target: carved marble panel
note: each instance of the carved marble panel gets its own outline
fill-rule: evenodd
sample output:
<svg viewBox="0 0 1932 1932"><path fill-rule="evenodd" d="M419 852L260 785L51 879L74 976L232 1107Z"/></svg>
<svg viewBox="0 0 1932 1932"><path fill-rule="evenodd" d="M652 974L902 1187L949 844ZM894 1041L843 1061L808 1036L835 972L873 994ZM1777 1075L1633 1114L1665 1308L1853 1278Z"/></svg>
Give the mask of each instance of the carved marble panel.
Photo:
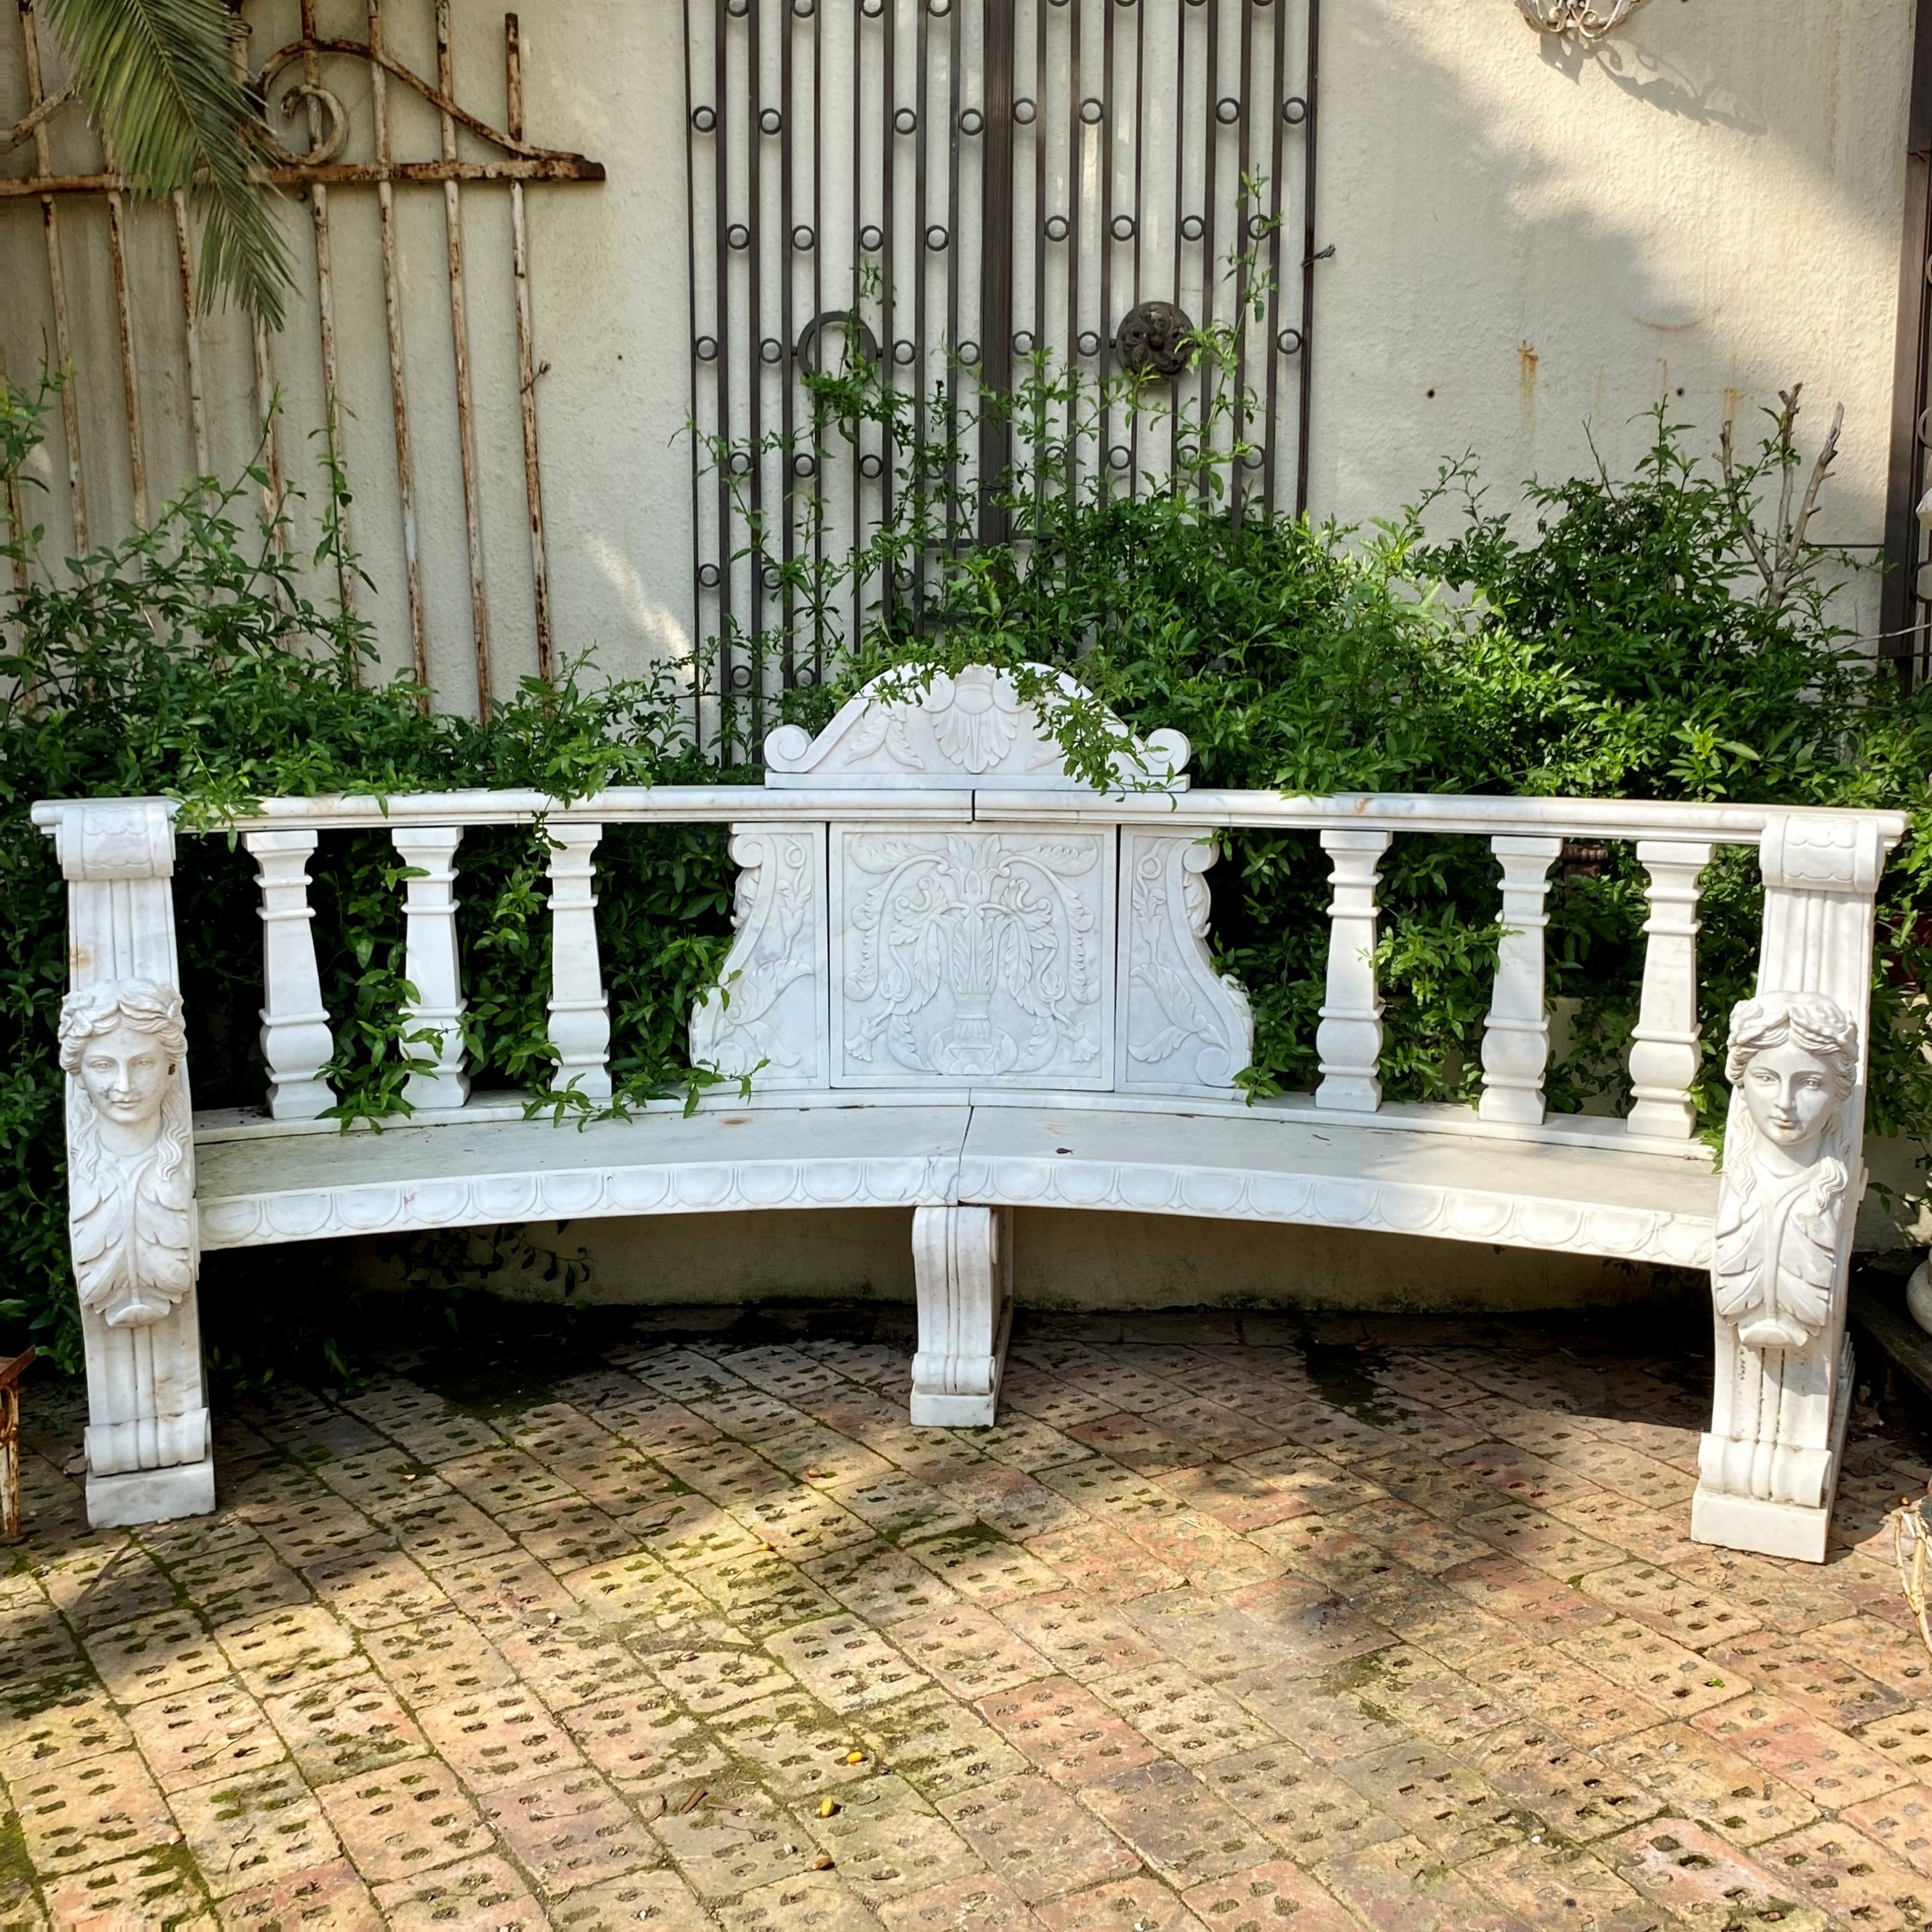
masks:
<svg viewBox="0 0 1932 1932"><path fill-rule="evenodd" d="M836 1087L981 1085L1108 1089L1114 1078L1115 832L1013 825L993 830L964 824L952 830L913 825L833 828L831 852L832 1083Z"/></svg>
<svg viewBox="0 0 1932 1932"><path fill-rule="evenodd" d="M730 852L740 868L734 905L736 937L715 988L694 1010L690 1030L693 1062L734 1078L749 1075L758 1088L822 1088L828 1084L828 950L826 905L826 827L823 823L734 826Z"/></svg>
<svg viewBox="0 0 1932 1932"><path fill-rule="evenodd" d="M1219 856L1215 847L1192 832L1168 832L1129 828L1122 832L1121 870L1124 930L1120 947L1118 1001L1121 1020L1118 1084L1123 1090L1232 1092L1234 1076L1252 1060L1252 1021L1248 1000L1233 977L1215 974L1206 940L1210 908L1206 873Z"/></svg>

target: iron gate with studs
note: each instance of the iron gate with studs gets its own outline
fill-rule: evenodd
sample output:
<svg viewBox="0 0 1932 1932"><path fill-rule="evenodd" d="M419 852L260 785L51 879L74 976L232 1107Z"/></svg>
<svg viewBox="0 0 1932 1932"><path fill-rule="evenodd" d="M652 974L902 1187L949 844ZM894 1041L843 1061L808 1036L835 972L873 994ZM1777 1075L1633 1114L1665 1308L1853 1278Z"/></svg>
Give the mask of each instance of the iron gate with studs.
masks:
<svg viewBox="0 0 1932 1932"><path fill-rule="evenodd" d="M1306 509L1312 302L1319 250L1314 224L1320 0L686 0L696 602L698 636L718 640L708 688L732 697L755 744L772 692L824 675L828 644L860 614L822 608L801 626L784 563L861 538L890 508L897 454L879 424L851 443L812 437L803 376L856 349L926 412L971 417L979 386L1002 392L1037 363L1100 384L1126 362L1160 376L1174 329L1223 327L1235 366L1230 390L1252 400L1220 420L1234 448L1234 486L1273 508ZM1167 413L1110 407L1054 452L1063 486L1144 487L1168 474L1220 373L1197 363L1174 373ZM1003 470L1014 453L991 412L958 451L956 494ZM700 733L717 724L716 704L700 704Z"/></svg>

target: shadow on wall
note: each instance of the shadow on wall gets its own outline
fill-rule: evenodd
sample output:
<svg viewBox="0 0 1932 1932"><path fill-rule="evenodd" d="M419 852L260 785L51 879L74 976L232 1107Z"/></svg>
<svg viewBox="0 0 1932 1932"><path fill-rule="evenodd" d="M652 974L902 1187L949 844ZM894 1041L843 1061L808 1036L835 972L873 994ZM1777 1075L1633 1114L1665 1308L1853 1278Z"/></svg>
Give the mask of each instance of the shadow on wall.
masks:
<svg viewBox="0 0 1932 1932"><path fill-rule="evenodd" d="M1534 34L1508 0L1444 8L1430 0L1370 0L1331 14L1324 53L1321 242L1339 246L1322 272L1316 360L1316 506L1356 522L1416 496L1444 458L1472 451L1504 501L1524 477L1627 472L1652 441L1647 411L1664 399L1697 449L1714 451L1724 417L1736 413L1754 441L1756 410L1796 380L1805 383L1818 434L1835 401L1846 407L1845 446L1821 521L1827 541L1874 544L1881 538L1890 412L1910 22L1910 0L1759 0L1748 18L1710 0L1656 0L1610 40L1582 49ZM1876 584L1856 592L1860 628L1875 628Z"/></svg>

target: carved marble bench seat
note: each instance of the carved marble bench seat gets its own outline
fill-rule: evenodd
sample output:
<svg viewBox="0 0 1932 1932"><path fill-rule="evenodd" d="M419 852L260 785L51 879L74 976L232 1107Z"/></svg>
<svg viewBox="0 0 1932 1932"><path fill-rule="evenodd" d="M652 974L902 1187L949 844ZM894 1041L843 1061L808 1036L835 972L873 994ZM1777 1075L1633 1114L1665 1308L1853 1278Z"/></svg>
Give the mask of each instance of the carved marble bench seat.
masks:
<svg viewBox="0 0 1932 1932"><path fill-rule="evenodd" d="M34 808L69 880L73 989L63 1012L74 1253L88 1355L88 1508L96 1522L145 1521L212 1508L214 1493L194 1286L199 1252L351 1234L707 1210L887 1206L910 1209L919 1319L911 1419L932 1426L993 1425L1011 1307L1012 1209L1048 1206L1382 1230L1712 1270L1718 1379L1692 1526L1705 1540L1821 1558L1851 1382L1844 1304L1861 1152L1873 900L1899 815L1606 801L1190 791L1177 734L1137 740L1114 723L1116 788L1096 791L1070 772L1047 724L1007 676L978 668L923 682L889 675L857 696L816 738L788 726L767 740L765 785L618 790L572 804L512 792L267 800L240 827L262 892L264 1107L191 1117L170 885L176 828L164 801L50 801ZM542 820L550 847L554 1085L608 1099L610 1030L596 926L596 848L608 823L727 821L740 873L736 937L720 982L692 1016L692 1058L752 1085L580 1125L526 1115L526 1096L470 1091L455 913L465 828ZM1502 928L1478 1108L1383 1105L1376 950L1378 869L1393 839L1409 831L1486 838L1499 869ZM1330 943L1315 1092L1246 1106L1232 1083L1252 1053L1246 997L1214 970L1207 941L1214 836L1231 826L1312 832L1330 872ZM310 931L308 874L334 830L386 826L404 860L410 1021L434 1038L407 1083L408 1122L344 1133L327 1118L332 1040ZM1544 904L1564 838L1633 840L1650 884L1646 964L1627 1118L1547 1115ZM1738 1008L1725 1053L1734 1094L1722 1178L1694 1135L1700 878L1720 844L1756 848L1766 892L1758 998Z"/></svg>

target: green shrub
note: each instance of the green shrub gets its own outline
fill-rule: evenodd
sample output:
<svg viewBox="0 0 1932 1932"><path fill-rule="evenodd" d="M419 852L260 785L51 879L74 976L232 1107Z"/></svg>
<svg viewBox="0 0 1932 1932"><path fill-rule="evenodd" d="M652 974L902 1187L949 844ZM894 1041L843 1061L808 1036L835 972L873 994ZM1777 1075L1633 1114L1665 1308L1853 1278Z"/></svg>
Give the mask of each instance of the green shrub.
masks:
<svg viewBox="0 0 1932 1932"><path fill-rule="evenodd" d="M59 1078L52 1049L65 977L64 887L28 811L38 797L159 795L182 800L183 828L218 828L180 838L176 890L196 1106L260 1104L266 1079L255 1035L262 990L254 867L222 820L261 796L525 786L569 799L609 786L719 777L695 759L680 721L688 703L667 676L602 684L572 672L553 688L529 682L484 725L432 712L411 682L362 682L371 655L364 625L312 603L278 532L244 512L262 480L253 472L226 489L200 483L171 502L151 530L60 569L50 568L35 528L0 552L34 565L0 616L5 711L0 716L0 907L13 940L0 962L0 1352L25 1332L66 1366L78 1362L78 1325L66 1257ZM657 1092L686 1070L681 1016L715 976L727 938L732 872L718 829L611 828L600 850L600 926L610 957L614 1071L626 1097ZM332 834L314 872L317 952L338 1048L330 1070L344 1118L397 1114L413 1045L404 1028L400 863L384 833ZM460 914L466 972L466 1047L483 1084L547 1084L548 922L541 917L548 845L538 830L472 832L461 851ZM0 388L0 470L13 480L38 438L40 400ZM315 574L333 577L333 518Z"/></svg>
<svg viewBox="0 0 1932 1932"><path fill-rule="evenodd" d="M815 724L862 680L890 664L1038 663L1074 672L1093 700L1066 706L1036 680L1022 685L1055 708L1062 745L1093 776L1105 770L1104 706L1140 730L1177 727L1192 740L1196 784L1290 790L1496 793L1887 806L1912 814L1915 834L1894 860L1881 898L1869 1119L1876 1132L1932 1132L1923 1000L1932 928L1926 773L1932 768L1932 701L1844 633L1832 614L1848 560L1810 542L1793 392L1752 461L1697 462L1662 410L1648 454L1627 480L1598 473L1527 491L1513 514L1487 510L1467 464L1450 467L1424 502L1364 532L1308 524L1231 500L1243 448L1226 392L1174 426L1183 460L1168 485L1127 496L1092 458L1124 409L1162 424L1146 392L1038 376L1010 405L1022 463L988 497L1010 530L1003 540L940 546L944 532L973 529L978 506L961 484L974 428L929 398L926 438L915 435L907 401L860 369L818 384L818 442L849 442L868 422L902 451L895 516L864 550L820 564L753 550L754 565L778 571L806 619L844 598L872 614L834 684L795 698L790 714ZM1402 838L1384 866L1384 1087L1391 1099L1474 1099L1496 939L1496 866L1480 840ZM1311 1086L1327 946L1325 868L1310 835L1233 833L1213 880L1216 945L1255 1002L1257 1058L1245 1081L1258 1094ZM1566 1006L1568 1044L1550 1072L1553 1106L1628 1098L1624 1067L1642 968L1642 875L1627 843L1564 869L1550 903L1550 989ZM1706 875L1702 953L1704 1036L1719 1040L1754 970L1761 903L1750 855L1730 850ZM804 627L735 640L761 662L814 641ZM1696 1098L1714 1135L1725 1096L1709 1057ZM1067 452L1084 448L1086 481L1073 481ZM1447 514L1461 526L1447 540L1427 534ZM1835 424L1811 481L1824 482Z"/></svg>
<svg viewBox="0 0 1932 1932"><path fill-rule="evenodd" d="M1171 483L1126 495L1102 472L1071 472L1101 411L1134 410L1162 429L1150 394L1093 390L1042 369L1002 402L1024 458L983 499L959 480L976 428L928 398L924 417L863 369L819 380L809 440L831 449L871 422L899 452L892 516L856 551L752 541L749 563L777 574L772 628L715 640L758 668L818 650L834 668L824 686L784 694L784 715L815 726L862 680L889 664L1040 664L1071 669L1093 695L1052 714L1070 760L1092 773L1106 755L1100 711L1189 734L1198 785L1291 790L1521 793L1898 806L1915 823L1882 896L1870 1108L1877 1131L1932 1132L1922 1003L1932 908L1924 774L1932 765L1932 706L1867 658L1832 620L1836 560L1810 545L1790 501L1799 463L1789 411L1751 465L1699 465L1666 420L1637 473L1532 488L1516 515L1491 514L1461 466L1424 503L1363 533L1304 524L1232 499L1241 449L1224 391L1204 421L1173 425L1183 459ZM530 682L484 726L427 711L427 694L404 680L368 683L366 629L309 600L278 539L242 511L261 479L196 487L129 543L52 570L31 532L13 547L35 566L0 618L9 691L0 742L0 902L16 937L0 976L0 1199L8 1324L74 1363L78 1332L66 1267L54 1019L64 985L64 890L26 812L36 797L160 794L182 800L185 837L176 886L198 1106L259 1100L260 938L251 869L220 824L254 796L477 785L529 786L571 798L611 784L758 777L742 712L718 692L722 744L700 758L682 723L689 700L666 676L607 684L580 668L553 688ZM600 927L622 1102L704 1076L685 1065L685 1024L726 944L731 877L721 829L613 829L599 852ZM1385 1086L1392 1098L1472 1100L1497 938L1495 866L1480 840L1404 838L1384 866ZM1255 1002L1256 1094L1309 1086L1327 945L1325 866L1311 836L1231 834L1214 881L1216 945ZM397 859L386 836L334 835L316 873L316 935L339 1052L331 1070L345 1118L394 1114L408 1067ZM472 832L460 854L469 1052L483 1082L542 1085L548 967L539 831ZM1619 1096L1641 964L1642 880L1628 845L1568 865L1550 899L1550 983L1567 1021L1549 1092L1559 1109ZM1705 903L1703 1028L1714 1039L1752 972L1760 907L1753 867L1732 854L1711 868ZM38 433L38 401L0 391L0 466L15 479ZM1724 1097L1709 1065L1698 1103L1714 1125ZM1460 529L1430 536L1461 494ZM338 562L327 517L320 578Z"/></svg>

